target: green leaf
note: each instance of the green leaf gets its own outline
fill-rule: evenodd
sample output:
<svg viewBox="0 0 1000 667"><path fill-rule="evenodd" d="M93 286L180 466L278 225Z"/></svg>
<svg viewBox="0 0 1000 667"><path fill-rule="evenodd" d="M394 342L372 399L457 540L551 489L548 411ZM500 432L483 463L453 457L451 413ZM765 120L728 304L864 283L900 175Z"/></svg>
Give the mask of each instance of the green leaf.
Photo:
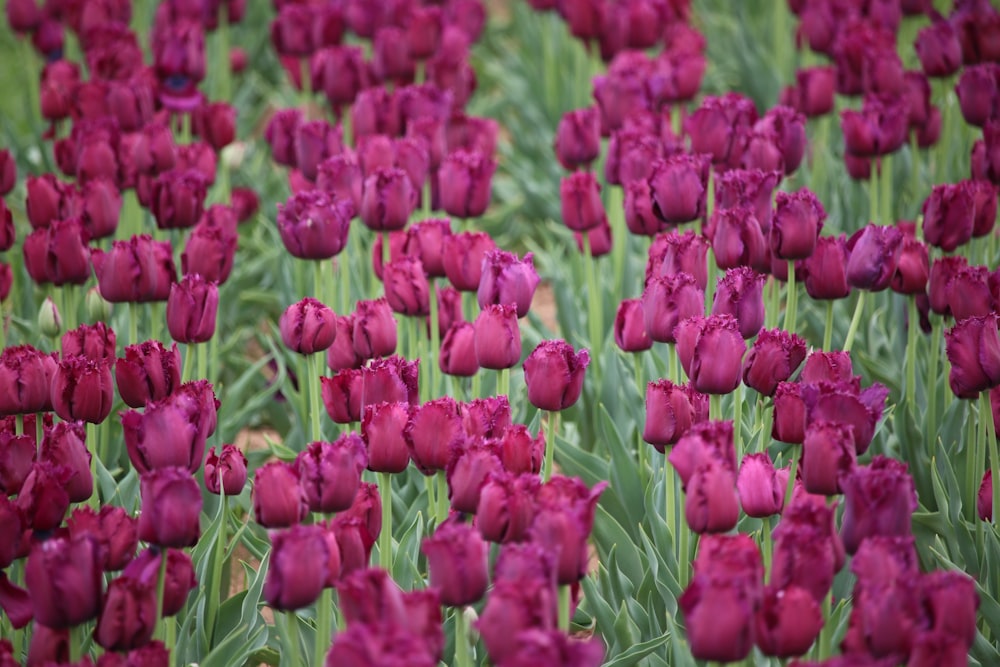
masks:
<svg viewBox="0 0 1000 667"><path fill-rule="evenodd" d="M664 634L659 637L640 643L634 645L614 659L605 663L604 667L631 667L638 664L641 660L665 644L669 639L669 634Z"/></svg>

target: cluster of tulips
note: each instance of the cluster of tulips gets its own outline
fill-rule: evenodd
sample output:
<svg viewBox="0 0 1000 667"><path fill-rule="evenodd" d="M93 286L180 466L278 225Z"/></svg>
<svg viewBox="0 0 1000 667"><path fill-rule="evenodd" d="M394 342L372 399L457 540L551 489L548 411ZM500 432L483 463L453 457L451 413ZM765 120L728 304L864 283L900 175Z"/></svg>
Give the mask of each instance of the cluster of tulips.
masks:
<svg viewBox="0 0 1000 667"><path fill-rule="evenodd" d="M887 289L904 299L906 343L900 410L926 421L926 459L949 455L938 442L944 409L956 398L970 400L963 503L978 531L996 530L1000 471L1000 274L996 269L1000 145L1000 13L985 0L962 0L944 17L923 0L796 0L776 13L797 16L796 39L809 58L833 63L803 67L769 110L736 92L699 98L709 45L686 0L528 0L535 11L554 11L602 64L592 83L593 106L566 112L554 129L553 155L568 174L550 188L581 255L588 331L542 341L525 356L521 332L541 282L535 255L503 248L478 223L490 209L501 124L467 112L478 84L471 53L488 24L481 0L274 2L269 40L298 105L272 112L261 132L288 198L269 202L240 181L233 79L253 66L229 32L249 11L242 1L165 0L139 31L130 0L7 0L6 16L29 61L26 93L44 130L34 164L51 170L17 179L24 156L0 155L0 391L0 665L166 667L192 657L210 664L271 649L283 665L434 665L520 667L596 667L605 660L607 627L573 633L573 620L589 603L580 583L599 569L590 540L602 498L624 491L562 474L560 419L590 421L614 354L630 355L646 413L632 440L639 480L660 490L646 520L665 522L677 595L674 644L702 661L735 662L760 654L812 665L964 665L977 642L982 573L936 570L921 561L911 522L921 503L910 468L878 440L891 390L856 373L852 350ZM241 271L241 240L266 225L287 251L296 295L259 328L283 343L258 381L288 408L290 430L257 459L216 435L226 394L219 363L228 280ZM833 215L808 187L833 173L824 156L833 110L839 109L846 173L869 184L870 221L821 235ZM939 145L967 131L961 121L983 130L968 158L969 179L929 187L917 221L897 221L895 154L905 151L919 192L921 164L936 182ZM417 554L395 528L404 494L421 505ZM902 24L930 17L913 44L922 69L905 71L897 37ZM811 341L798 303L802 294L825 305L822 340ZM247 591L229 591L241 548L264 545L246 561ZM836 343L835 302L855 298L844 341ZM851 600L834 598L835 577L854 574ZM640 286L620 279L627 264L645 260ZM937 391L942 350L949 364L948 393ZM34 310L44 297L34 329L17 315ZM614 322L603 321L605 299L618 303ZM605 261L623 293L600 280ZM927 354L927 372L918 379L917 356Z"/></svg>

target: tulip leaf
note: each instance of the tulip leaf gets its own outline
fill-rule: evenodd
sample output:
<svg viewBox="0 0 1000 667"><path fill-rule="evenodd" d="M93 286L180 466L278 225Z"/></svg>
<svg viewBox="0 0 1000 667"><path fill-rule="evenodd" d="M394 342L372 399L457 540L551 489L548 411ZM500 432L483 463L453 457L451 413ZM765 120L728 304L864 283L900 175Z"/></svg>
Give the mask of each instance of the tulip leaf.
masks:
<svg viewBox="0 0 1000 667"><path fill-rule="evenodd" d="M619 606L614 625L614 632L619 646L628 647L634 646L639 641L639 632L627 609L626 601L622 600Z"/></svg>
<svg viewBox="0 0 1000 667"><path fill-rule="evenodd" d="M244 664L250 655L262 647L267 638L267 627L262 625L255 627L247 625L241 625L236 631L230 634L207 655L200 662L200 667L231 667Z"/></svg>
<svg viewBox="0 0 1000 667"><path fill-rule="evenodd" d="M596 620L597 632L603 635L607 634L608 630L614 626L615 618L615 613L598 588L597 578L606 576L606 571L602 565L598 577L588 576L584 577L581 581L581 586L583 590L583 603L592 613Z"/></svg>
<svg viewBox="0 0 1000 667"><path fill-rule="evenodd" d="M419 569L421 544L424 532L424 521L422 512L417 512L412 521L404 532L398 543L393 564L392 577L403 590L411 590L418 585L423 586L424 578Z"/></svg>
<svg viewBox="0 0 1000 667"><path fill-rule="evenodd" d="M609 467L611 489L618 495L624 507L625 512L622 525L631 527L640 524L646 515L642 485L637 470L637 466L632 454L633 449L626 444L605 406L602 403L599 407L599 417L601 434L607 445L611 460Z"/></svg>
<svg viewBox="0 0 1000 667"><path fill-rule="evenodd" d="M687 643L681 631L677 628L675 616L667 616L668 630L668 636L672 638L671 644L672 658L671 667L695 667L695 662Z"/></svg>
<svg viewBox="0 0 1000 667"><path fill-rule="evenodd" d="M643 568L633 541L615 518L611 515L598 503L597 512L599 519L594 522L595 541L599 551L610 557L615 546L614 555L620 563L620 573L630 581L633 585L642 578ZM609 570L614 571L611 567L609 562Z"/></svg>
<svg viewBox="0 0 1000 667"><path fill-rule="evenodd" d="M631 667L638 664L641 660L665 644L671 637L666 633L656 638L640 643L635 644L616 658L608 662L604 663L604 667Z"/></svg>

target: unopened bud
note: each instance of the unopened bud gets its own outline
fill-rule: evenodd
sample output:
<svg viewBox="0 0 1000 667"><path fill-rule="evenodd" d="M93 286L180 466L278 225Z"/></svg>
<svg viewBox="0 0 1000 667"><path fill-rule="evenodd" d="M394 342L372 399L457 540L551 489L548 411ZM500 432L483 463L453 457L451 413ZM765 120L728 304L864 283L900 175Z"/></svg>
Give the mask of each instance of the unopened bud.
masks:
<svg viewBox="0 0 1000 667"><path fill-rule="evenodd" d="M103 298L96 287L92 287L87 293L85 302L87 315L89 320L94 322L99 321L106 321L110 319L112 312L112 307L110 303Z"/></svg>
<svg viewBox="0 0 1000 667"><path fill-rule="evenodd" d="M61 316L54 302L51 297L47 297L43 303L39 311L37 320L39 329L43 335L54 338L60 335L62 331L62 323Z"/></svg>

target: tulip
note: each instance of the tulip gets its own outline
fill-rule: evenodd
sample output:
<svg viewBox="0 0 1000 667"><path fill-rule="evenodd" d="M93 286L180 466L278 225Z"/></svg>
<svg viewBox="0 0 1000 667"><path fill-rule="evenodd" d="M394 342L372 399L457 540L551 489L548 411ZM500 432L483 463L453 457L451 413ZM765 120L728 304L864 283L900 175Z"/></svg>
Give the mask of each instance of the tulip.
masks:
<svg viewBox="0 0 1000 667"><path fill-rule="evenodd" d="M95 642L108 651L126 651L143 646L151 641L155 627L157 602L156 585L152 582L146 582L126 576L120 576L110 582L102 610L94 634Z"/></svg>
<svg viewBox="0 0 1000 667"><path fill-rule="evenodd" d="M854 234L846 244L850 254L846 267L847 281L851 286L872 291L881 291L887 288L898 265L903 235L897 227L888 227L869 224Z"/></svg>
<svg viewBox="0 0 1000 667"><path fill-rule="evenodd" d="M32 436L25 435L15 436L13 432L0 431L0 495L7 496L17 495L21 489L31 469L36 456L36 444Z"/></svg>
<svg viewBox="0 0 1000 667"><path fill-rule="evenodd" d="M536 408L552 411L560 411L572 406L579 398L583 382L585 369L589 364L589 354L586 349L574 354L572 347L564 341L542 341L524 362L524 371L529 400Z"/></svg>
<svg viewBox="0 0 1000 667"><path fill-rule="evenodd" d="M552 629L556 625L556 593L554 581L548 581L543 577L535 577L514 581L503 581L497 573L495 586L490 592L476 625L491 660L498 664L503 664L518 652L518 644L509 640L511 636L522 638L532 628ZM502 553L507 553L508 545Z"/></svg>
<svg viewBox="0 0 1000 667"><path fill-rule="evenodd" d="M712 246L719 268L726 269L742 266L749 266L761 272L770 268L767 253L767 248L761 225L753 209L746 205L740 205L732 208L716 209L712 217L712 225L714 232L712 239Z"/></svg>
<svg viewBox="0 0 1000 667"><path fill-rule="evenodd" d="M399 662L416 667L434 667L439 661L428 649L423 637L410 632L401 625L383 628L366 623L354 623L343 632L337 634L325 663L326 667L360 667L371 664L390 664Z"/></svg>
<svg viewBox="0 0 1000 667"><path fill-rule="evenodd" d="M483 263L487 253L496 248L495 242L489 235L483 232L465 232L445 236L443 255L444 270L449 280L455 288L461 291L477 291L482 278Z"/></svg>
<svg viewBox="0 0 1000 667"><path fill-rule="evenodd" d="M453 324L465 322L464 314L462 308L462 299L461 292L452 287L445 287L437 290L439 335L443 338ZM432 324L428 319L428 328Z"/></svg>
<svg viewBox="0 0 1000 667"><path fill-rule="evenodd" d="M742 660L749 654L753 644L753 606L747 592L735 584L696 575L677 601L683 616L692 653L697 659L730 662Z"/></svg>
<svg viewBox="0 0 1000 667"><path fill-rule="evenodd" d="M515 475L505 470L492 472L482 488L476 514L476 525L485 540L498 543L505 543L521 541L525 538L534 515L534 500L540 483L536 473Z"/></svg>
<svg viewBox="0 0 1000 667"><path fill-rule="evenodd" d="M361 400L363 388L363 378L361 369L342 369L331 378L323 377L319 378L321 385L321 395L324 406L331 419L336 423L347 424L361 420Z"/></svg>
<svg viewBox="0 0 1000 667"><path fill-rule="evenodd" d="M672 343L676 342L675 331L678 324L688 318L701 315L704 308L704 295L698 287L694 278L685 273L678 273L674 275L655 277L648 281L642 297L642 308L647 335L654 341Z"/></svg>
<svg viewBox="0 0 1000 667"><path fill-rule="evenodd" d="M114 234L118 226L122 200L121 194L115 184L106 179L97 179L86 182L82 187L80 194L83 226L90 239L106 238Z"/></svg>
<svg viewBox="0 0 1000 667"><path fill-rule="evenodd" d="M473 527L460 521L450 520L440 525L432 536L424 539L421 550L427 557L432 589L438 592L442 604L457 607L469 605L480 600L485 593L488 584L487 563L488 546Z"/></svg>
<svg viewBox="0 0 1000 667"><path fill-rule="evenodd" d="M968 182L935 186L923 205L923 232L927 242L942 249L947 252L951 252L971 239L974 227L976 209L973 191Z"/></svg>
<svg viewBox="0 0 1000 667"><path fill-rule="evenodd" d="M806 589L795 587L780 589L770 586L765 589L762 605L755 615L755 641L765 655L781 657L791 657L805 654L818 636L823 626L823 616L819 605Z"/></svg>
<svg viewBox="0 0 1000 667"><path fill-rule="evenodd" d="M747 267L740 267L733 269L729 269L717 285L712 311L713 315L731 315L737 319L741 335L746 339L756 336L763 325L764 318L763 287L764 276L755 272Z"/></svg>
<svg viewBox="0 0 1000 667"><path fill-rule="evenodd" d="M416 205L417 193L405 171L397 168L379 168L365 179L363 197L359 213L364 224L373 231L390 231L404 228Z"/></svg>
<svg viewBox="0 0 1000 667"><path fill-rule="evenodd" d="M199 516L201 511L201 493L196 482L188 470L178 467L166 467L152 470L141 475L141 490L143 510L140 515L138 528L140 539L158 546L180 548L194 546L200 534Z"/></svg>
<svg viewBox="0 0 1000 667"><path fill-rule="evenodd" d="M727 164L732 167L738 165L744 149L743 141L748 131L757 119L757 113L752 101L745 97L736 93L730 93L721 97L706 97L699 108L684 120L684 129L691 139L691 152L709 154L714 164Z"/></svg>
<svg viewBox="0 0 1000 667"><path fill-rule="evenodd" d="M499 457L499 446L495 441L465 443L460 442L451 448L446 469L446 476L452 508L460 513L475 513L479 503L482 489L491 473L502 470L502 463Z"/></svg>
<svg viewBox="0 0 1000 667"><path fill-rule="evenodd" d="M849 253L845 235L835 237L818 237L813 254L807 258L796 263L796 274L802 277L807 293L813 299L829 300L845 298L850 292L847 276L847 268Z"/></svg>
<svg viewBox="0 0 1000 667"><path fill-rule="evenodd" d="M325 585L329 553L323 529L316 525L300 525L271 533L272 555L263 594L269 605L280 610L294 610L311 604L318 599Z"/></svg>
<svg viewBox="0 0 1000 667"><path fill-rule="evenodd" d="M624 127L612 133L605 165L605 181L610 184L621 185L627 190L630 185L639 185L651 207L652 202L650 185L647 181L652 174L655 160L663 157L664 147L659 139L638 128Z"/></svg>
<svg viewBox="0 0 1000 667"><path fill-rule="evenodd" d="M708 459L697 468L685 484L685 518L692 531L699 534L725 532L735 528L739 513L739 501L734 470L725 463L714 459Z"/></svg>
<svg viewBox="0 0 1000 667"><path fill-rule="evenodd" d="M445 257L444 247L446 238L452 235L450 219L427 219L412 225L407 232L404 253L409 256L418 257L428 277L441 277L445 275L444 261Z"/></svg>
<svg viewBox="0 0 1000 667"><path fill-rule="evenodd" d="M446 396L425 403L411 410L404 434L410 455L417 467L425 474L446 470L452 451L461 449L465 445L466 437L463 429L459 405L450 397Z"/></svg>
<svg viewBox="0 0 1000 667"><path fill-rule="evenodd" d="M376 472L391 473L401 473L409 463L410 456L404 434L410 418L409 403L389 403L369 404L364 407L362 418L362 435L367 452L367 468Z"/></svg>
<svg viewBox="0 0 1000 667"><path fill-rule="evenodd" d="M44 251L43 265L46 280L58 286L66 284L83 284L89 279L90 273L88 241L89 237L83 226L82 218L77 217L51 221L47 230L33 232L28 238L41 236L40 246ZM32 262L28 248L26 238L24 251L26 262Z"/></svg>
<svg viewBox="0 0 1000 667"><path fill-rule="evenodd" d="M802 383L818 383L824 381L834 383L849 381L854 378L850 353L842 351L825 352L813 351L808 357L799 378Z"/></svg>
<svg viewBox="0 0 1000 667"><path fill-rule="evenodd" d="M841 127L844 135L846 152L856 157L872 157L886 155L894 152L905 143L907 127L907 114L902 101L885 101L873 95L866 95L861 111L847 109L841 112Z"/></svg>
<svg viewBox="0 0 1000 667"><path fill-rule="evenodd" d="M164 556L166 560L163 601L160 614L165 618L176 615L184 606L191 590L197 586L193 563L190 557L184 551L177 549L160 549L152 547L142 552L124 569L123 576L139 579L156 587L160 569Z"/></svg>
<svg viewBox="0 0 1000 667"><path fill-rule="evenodd" d="M567 112L561 119L557 128L555 142L555 150L557 158L564 168L571 171L581 167L586 167L596 159L600 151L600 118L598 110L594 107L588 107Z"/></svg>
<svg viewBox="0 0 1000 667"><path fill-rule="evenodd" d="M523 260L518 260L515 254L499 250L491 250L485 253L480 281L477 294L477 299L481 308L491 304L505 304L512 303L516 305L518 318L526 316L537 286L540 280L532 262L533 258L532 253L527 253Z"/></svg>
<svg viewBox="0 0 1000 667"><path fill-rule="evenodd" d="M439 367L442 372L449 375L465 377L475 375L479 368L475 347L476 330L473 324L463 321L454 323L446 333L442 341L439 359Z"/></svg>
<svg viewBox="0 0 1000 667"><path fill-rule="evenodd" d="M362 384L362 409L368 405L373 405L383 402L407 402L415 406L418 401L418 385L419 361L409 362L398 356L394 355L383 359L375 359L368 366L361 368Z"/></svg>
<svg viewBox="0 0 1000 667"><path fill-rule="evenodd" d="M975 398L981 392L1000 384L1000 334L998 334L998 317L995 313L982 317L969 317L945 332L946 351L951 367L949 375L949 384L957 397L964 398Z"/></svg>
<svg viewBox="0 0 1000 667"><path fill-rule="evenodd" d="M218 308L218 288L216 284L205 280L200 274L188 274L178 283L172 285L167 302L166 315L168 329L172 338L176 341L189 344L206 342L211 339L215 332L216 316Z"/></svg>
<svg viewBox="0 0 1000 667"><path fill-rule="evenodd" d="M974 580L966 574L955 571L937 571L924 574L921 579L921 587L933 630L946 633L959 641L968 650L976 636L976 619L980 601Z"/></svg>
<svg viewBox="0 0 1000 667"><path fill-rule="evenodd" d="M309 512L309 503L305 489L300 480L300 476L296 467L290 464L278 461L267 463L257 470L253 493L254 519L265 528L285 528L299 523Z"/></svg>
<svg viewBox="0 0 1000 667"><path fill-rule="evenodd" d="M566 585L578 582L586 574L588 561L587 540L592 529L596 503L607 484L599 483L589 490L580 480L555 476L539 489L536 515L529 532L529 538L551 552L558 553L556 572L557 584Z"/></svg>
<svg viewBox="0 0 1000 667"><path fill-rule="evenodd" d="M383 276L386 298L393 311L401 314L413 316L426 316L430 313L429 296L429 284L421 263L419 259L403 257L392 261L385 267L385 272Z"/></svg>
<svg viewBox="0 0 1000 667"><path fill-rule="evenodd" d="M604 256L611 252L613 240L612 237L612 230L606 218L598 226L585 232L573 232L574 239L579 252L586 255L587 249L585 242L589 247L590 256L594 258Z"/></svg>
<svg viewBox="0 0 1000 667"><path fill-rule="evenodd" d="M805 259L812 255L820 231L827 216L822 204L810 190L803 189L792 194L779 192L776 197L776 205L770 235L770 245L773 254L782 259L792 260Z"/></svg>
<svg viewBox="0 0 1000 667"><path fill-rule="evenodd" d="M405 247L407 236L407 232L403 230L393 230L388 233L389 244L388 255L389 263L406 258ZM385 234L378 234L372 247L372 267L378 280L384 280L383 271L383 263Z"/></svg>
<svg viewBox="0 0 1000 667"><path fill-rule="evenodd" d="M277 220L279 233L286 248L293 256L303 259L328 259L340 253L346 245L351 217L354 213L354 206L349 199L335 198L320 189L293 195L284 205L279 204Z"/></svg>
<svg viewBox="0 0 1000 667"><path fill-rule="evenodd" d="M644 307L641 299L625 299L619 305L616 315L614 327L615 342L623 352L639 352L650 349L653 343L647 332L645 325Z"/></svg>
<svg viewBox="0 0 1000 667"><path fill-rule="evenodd" d="M152 197L151 208L159 229L169 229L188 228L194 226L202 214L207 185L205 177L196 170L190 169L183 171L172 169L156 177L152 185Z"/></svg>
<svg viewBox="0 0 1000 667"><path fill-rule="evenodd" d="M681 224L695 220L702 216L705 210L709 163L704 155L690 155L682 154L653 162L649 183L653 198L654 212L664 221L671 224Z"/></svg>
<svg viewBox="0 0 1000 667"><path fill-rule="evenodd" d="M16 504L4 494L0 496L0 527L11 537L0 544L0 566L5 568L22 556L22 551L26 544L26 540L22 540L27 530L27 522L22 519L22 515Z"/></svg>
<svg viewBox="0 0 1000 667"><path fill-rule="evenodd" d="M109 361L95 361L84 357L78 356L63 359L57 366L51 382L51 402L56 413L63 419L69 421L85 421L96 424L103 422L110 412L113 400L113 384Z"/></svg>
<svg viewBox="0 0 1000 667"><path fill-rule="evenodd" d="M57 370L58 363L54 355L48 355L30 346L22 346L6 347L0 354L0 383L15 390L0 393L0 414L9 415L44 412L52 409L50 387Z"/></svg>
<svg viewBox="0 0 1000 667"><path fill-rule="evenodd" d="M817 602L821 602L830 591L835 573L843 566L843 546L834 528L835 505L828 507L820 497L814 502L802 500L804 494L795 499L790 507L786 508L784 517L774 532L774 546L770 584L778 588L801 587L810 592Z"/></svg>
<svg viewBox="0 0 1000 667"><path fill-rule="evenodd" d="M968 259L959 255L947 256L936 258L930 268L927 291L931 310L937 314L946 315L951 314L950 306L951 296L951 285L954 278L964 269L968 268Z"/></svg>
<svg viewBox="0 0 1000 667"><path fill-rule="evenodd" d="M169 351L160 342L151 340L140 344L130 345L125 348L125 357L117 359L115 367L115 377L119 395L128 406L134 408L144 407L146 403L162 400L181 385L180 355L175 343Z"/></svg>
<svg viewBox="0 0 1000 667"><path fill-rule="evenodd" d="M910 532L910 519L918 504L914 484L905 463L877 455L868 466L859 466L840 480L845 498L845 509L841 532L845 549L853 555L865 538L875 536L908 536Z"/></svg>
<svg viewBox="0 0 1000 667"><path fill-rule="evenodd" d="M994 63L984 63L965 68L955 88L963 117L971 125L982 127L990 120L994 120L997 116L997 112L1000 84L1000 68Z"/></svg>
<svg viewBox="0 0 1000 667"><path fill-rule="evenodd" d="M962 63L962 47L957 30L949 21L940 20L919 31L914 46L925 74L930 77L949 77L958 71Z"/></svg>
<svg viewBox="0 0 1000 667"><path fill-rule="evenodd" d="M240 494L246 482L247 476L247 460L244 454L235 445L227 444L221 447L219 454L216 454L215 447L210 448L204 467L204 472L206 488L212 493L219 495L224 491L226 496L235 496Z"/></svg>
<svg viewBox="0 0 1000 667"><path fill-rule="evenodd" d="M320 302L309 296L299 302L288 307L281 316L279 323L282 339L286 347L300 354L308 355L325 350L332 345L337 331L333 311Z"/></svg>
<svg viewBox="0 0 1000 667"><path fill-rule="evenodd" d="M331 345L327 350L327 367L335 372L345 369L359 368L365 361L355 352L353 344L353 334L355 317L352 313L341 317L335 314L334 319L335 336Z"/></svg>
<svg viewBox="0 0 1000 667"><path fill-rule="evenodd" d="M182 269L185 274L200 273L206 280L222 284L227 280L232 270L238 237L236 231L237 220L233 209L216 204L211 206L198 224L193 228L181 256Z"/></svg>
<svg viewBox="0 0 1000 667"><path fill-rule="evenodd" d="M70 502L83 502L90 498L94 490L94 481L91 471L91 455L86 446L86 432L82 424L71 422L60 422L46 432L40 448L40 460L50 462L53 466L65 468L68 475L65 488Z"/></svg>
<svg viewBox="0 0 1000 667"><path fill-rule="evenodd" d="M72 471L63 466L57 466L46 460L35 461L23 483L16 499L17 508L27 524L36 531L42 532L56 529L61 523L70 503L68 484L73 475Z"/></svg>
<svg viewBox="0 0 1000 667"><path fill-rule="evenodd" d="M499 370L512 367L519 361L521 353L520 331L517 320L517 310L514 304L499 305L489 304L482 310L475 323L475 349L477 362L480 367Z"/></svg>
<svg viewBox="0 0 1000 667"><path fill-rule="evenodd" d="M850 424L815 420L810 422L805 431L801 464L801 476L805 490L810 493L825 495L835 495L841 492L840 479L854 469L856 457L856 448L853 435L854 429Z"/></svg>
<svg viewBox="0 0 1000 667"><path fill-rule="evenodd" d="M110 251L92 250L92 260L101 296L111 303L132 302L167 301L172 284L177 279L169 242L155 242L149 235L134 236L126 241L113 241Z"/></svg>
<svg viewBox="0 0 1000 667"><path fill-rule="evenodd" d="M441 207L450 215L464 219L483 215L490 203L491 180L497 165L492 158L477 151L458 150L451 153L442 162L438 178L441 185Z"/></svg>
<svg viewBox="0 0 1000 667"><path fill-rule="evenodd" d="M600 196L600 186L593 175L588 172L578 172L562 179L560 186L561 209L563 222L570 229L577 232L585 232L601 225L607 218Z"/></svg>
<svg viewBox="0 0 1000 667"><path fill-rule="evenodd" d="M823 382L803 385L801 392L807 411L808 422L823 419L853 426L853 438L858 454L862 454L867 450L873 436L876 424L881 417L889 390L878 383L861 391L856 380L846 382L832 383Z"/></svg>
<svg viewBox="0 0 1000 667"><path fill-rule="evenodd" d="M988 469L985 473L979 486L977 497L977 514L982 521L991 522L993 517L993 504L992 493L993 489L992 470Z"/></svg>
<svg viewBox="0 0 1000 667"><path fill-rule="evenodd" d="M765 452L744 456L737 478L737 486L741 507L748 516L762 518L781 513L784 503L788 471L784 469L776 472L769 455Z"/></svg>
<svg viewBox="0 0 1000 667"><path fill-rule="evenodd" d="M922 242L911 235L906 235L902 241L897 269L890 282L890 288L897 293L906 294L925 294L929 276L930 266L927 246Z"/></svg>
<svg viewBox="0 0 1000 667"><path fill-rule="evenodd" d="M100 610L102 581L97 542L88 536L72 538L59 536L34 543L25 566L25 582L30 595L35 620L40 624L52 629L69 628L95 618Z"/></svg>
<svg viewBox="0 0 1000 667"><path fill-rule="evenodd" d="M571 639L564 633L555 629L545 630L532 628L519 633L513 649L514 653L501 664L513 667L527 667L540 664L563 667L596 667L602 664L604 659L604 647L600 640L595 639L581 640Z"/></svg>
<svg viewBox="0 0 1000 667"><path fill-rule="evenodd" d="M786 381L805 359L806 351L805 341L798 335L779 330L762 329L743 362L743 382L765 396L774 396L779 383Z"/></svg>
<svg viewBox="0 0 1000 667"><path fill-rule="evenodd" d="M383 298L371 301L359 301L356 306L352 338L355 354L359 357L366 359L382 357L390 355L395 351L397 342L396 322L387 299Z"/></svg>
<svg viewBox="0 0 1000 667"><path fill-rule="evenodd" d="M713 315L707 319L695 342L689 372L694 388L701 393L714 394L722 394L732 392L739 384L742 358L747 347L740 336L738 321L730 315Z"/></svg>
<svg viewBox="0 0 1000 667"><path fill-rule="evenodd" d="M106 572L122 570L133 560L138 543L138 529L137 520L133 518L121 507L106 505L97 512L88 507L81 506L76 508L68 519L69 535L74 538L87 535L98 542L100 568Z"/></svg>
<svg viewBox="0 0 1000 667"><path fill-rule="evenodd" d="M541 472L545 446L545 436L540 430L537 437L532 437L526 426L520 424L515 424L506 428L500 440L499 456L505 470L515 474L537 474Z"/></svg>
<svg viewBox="0 0 1000 667"><path fill-rule="evenodd" d="M775 171L766 172L759 169L733 169L720 175L715 182L715 199L717 208L724 209L740 206L749 206L753 211L762 231L765 236L769 235L773 214L772 201L774 197L773 193L781 177L781 172Z"/></svg>
<svg viewBox="0 0 1000 667"><path fill-rule="evenodd" d="M656 236L650 247L646 271L646 283L658 275L667 276L683 273L691 275L699 287L704 290L707 285L707 266L706 259L709 245L704 237L691 231L681 233L674 231Z"/></svg>
<svg viewBox="0 0 1000 667"><path fill-rule="evenodd" d="M501 437L512 424L510 402L506 395L482 398L460 404L464 430L469 438L495 439Z"/></svg>
<svg viewBox="0 0 1000 667"><path fill-rule="evenodd" d="M654 446L662 454L667 446L675 444L688 431L695 419L695 411L688 388L674 384L668 380L662 379L655 382L648 383L645 397L646 418L642 437L644 441Z"/></svg>

